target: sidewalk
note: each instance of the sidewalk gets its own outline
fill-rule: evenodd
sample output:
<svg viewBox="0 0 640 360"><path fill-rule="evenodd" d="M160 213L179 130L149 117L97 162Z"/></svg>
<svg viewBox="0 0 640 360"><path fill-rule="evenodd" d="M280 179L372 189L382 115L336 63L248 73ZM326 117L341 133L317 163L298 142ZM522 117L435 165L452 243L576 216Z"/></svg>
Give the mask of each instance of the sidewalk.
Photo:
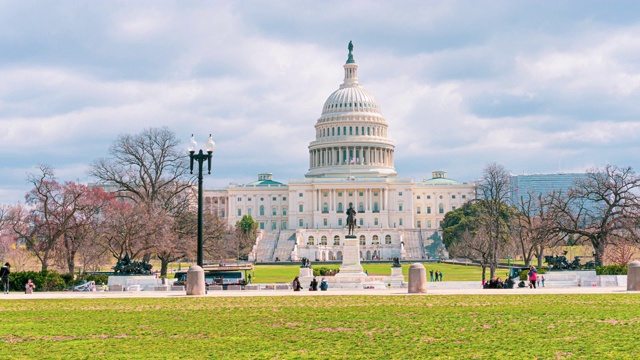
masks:
<svg viewBox="0 0 640 360"><path fill-rule="evenodd" d="M377 296L390 296L409 295L413 296L434 295L531 295L554 294L604 294L623 293L636 294L640 292L627 291L625 287L552 287L533 289L526 288L504 289L484 289L456 288L452 287L428 289L426 294L408 294L408 289L329 289L329 291L317 291L313 292L304 290L299 292L295 292L291 290L237 290L211 291L200 297L242 297L249 296L253 297L266 296L331 296L354 295ZM32 294L25 294L21 292L13 292L7 295L1 295L0 299L9 300L56 299L88 299L111 298L157 298L188 297L184 291L175 291L171 292L157 291L115 292L106 292L98 291L96 292L36 292Z"/></svg>

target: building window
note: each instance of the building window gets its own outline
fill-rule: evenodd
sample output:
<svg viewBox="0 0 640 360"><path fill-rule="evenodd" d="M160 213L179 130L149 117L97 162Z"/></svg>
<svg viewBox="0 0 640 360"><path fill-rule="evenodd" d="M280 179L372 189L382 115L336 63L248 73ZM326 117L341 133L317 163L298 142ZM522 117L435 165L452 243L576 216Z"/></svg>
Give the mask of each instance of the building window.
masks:
<svg viewBox="0 0 640 360"><path fill-rule="evenodd" d="M284 221L282 223L282 230L286 230L287 228L287 223L288 222Z"/></svg>
<svg viewBox="0 0 640 360"><path fill-rule="evenodd" d="M338 226L342 226L343 225L343 221L342 220L344 219L340 218L338 220Z"/></svg>
<svg viewBox="0 0 640 360"><path fill-rule="evenodd" d="M373 196L374 194L374 196L378 196L378 192L374 192Z"/></svg>
<svg viewBox="0 0 640 360"><path fill-rule="evenodd" d="M378 235L373 235L372 240L372 244L374 245L378 245L379 243L379 239Z"/></svg>
<svg viewBox="0 0 640 360"><path fill-rule="evenodd" d="M403 196L403 193L401 192L399 192L399 196Z"/></svg>
<svg viewBox="0 0 640 360"><path fill-rule="evenodd" d="M326 218L324 218L323 221L324 226L328 226L328 219Z"/></svg>
<svg viewBox="0 0 640 360"><path fill-rule="evenodd" d="M323 235L321 238L320 245L327 245L327 237Z"/></svg>
<svg viewBox="0 0 640 360"><path fill-rule="evenodd" d="M278 222L274 221L272 223L272 230L276 230L277 228L277 223Z"/></svg>
<svg viewBox="0 0 640 360"><path fill-rule="evenodd" d="M427 199L431 199L431 196L429 195L427 195Z"/></svg>
<svg viewBox="0 0 640 360"><path fill-rule="evenodd" d="M274 197L273 196L272 201L276 201L276 197Z"/></svg>
<svg viewBox="0 0 640 360"><path fill-rule="evenodd" d="M336 211L341 212L345 211L343 209L343 205L340 201L338 204L338 210Z"/></svg>
<svg viewBox="0 0 640 360"><path fill-rule="evenodd" d="M264 201L264 197L263 199L261 196L260 201Z"/></svg>
<svg viewBox="0 0 640 360"><path fill-rule="evenodd" d="M421 207L417 207L417 214L421 214Z"/></svg>
<svg viewBox="0 0 640 360"><path fill-rule="evenodd" d="M247 213L247 215L251 216L252 214L252 208L248 208Z"/></svg>
<svg viewBox="0 0 640 360"><path fill-rule="evenodd" d="M417 195L417 200L420 200L421 198L421 196L419 195Z"/></svg>
<svg viewBox="0 0 640 360"><path fill-rule="evenodd" d="M374 202L373 212L376 213L380 212L379 211L378 202Z"/></svg>
<svg viewBox="0 0 640 360"><path fill-rule="evenodd" d="M403 218L399 218L399 226L403 226Z"/></svg>
<svg viewBox="0 0 640 360"><path fill-rule="evenodd" d="M241 202L242 199L239 197L237 199L238 202Z"/></svg>
<svg viewBox="0 0 640 360"><path fill-rule="evenodd" d="M455 206L452 206L452 211L457 209L456 208Z"/></svg>
<svg viewBox="0 0 640 360"><path fill-rule="evenodd" d="M364 208L363 202L360 202L358 208L358 212L363 213L365 211Z"/></svg>
<svg viewBox="0 0 640 360"><path fill-rule="evenodd" d="M444 208L443 204L439 204L439 211L438 209L439 214L443 214L444 212Z"/></svg>
<svg viewBox="0 0 640 360"><path fill-rule="evenodd" d="M259 211L260 216L264 216L264 207L265 206L261 205L260 204Z"/></svg>
<svg viewBox="0 0 640 360"><path fill-rule="evenodd" d="M248 198L249 203L252 199L253 198Z"/></svg>
<svg viewBox="0 0 640 360"><path fill-rule="evenodd" d="M323 195L323 197L328 197L328 193L326 192L324 192Z"/></svg>
<svg viewBox="0 0 640 360"><path fill-rule="evenodd" d="M334 240L333 245L340 245L340 238L337 234L335 237L334 235Z"/></svg>
<svg viewBox="0 0 640 360"><path fill-rule="evenodd" d="M391 235L386 235L385 238L385 244L390 245L391 243Z"/></svg>
<svg viewBox="0 0 640 360"><path fill-rule="evenodd" d="M241 208L238 208L237 211L237 215L238 217L242 216L242 212Z"/></svg>
<svg viewBox="0 0 640 360"><path fill-rule="evenodd" d="M283 201L286 201L288 199L285 197L283 197Z"/></svg>
<svg viewBox="0 0 640 360"><path fill-rule="evenodd" d="M359 192L359 196L361 197L365 195L364 194L363 192Z"/></svg>
<svg viewBox="0 0 640 360"><path fill-rule="evenodd" d="M443 197L444 196L440 195L439 198L442 199Z"/></svg>
<svg viewBox="0 0 640 360"><path fill-rule="evenodd" d="M363 218L359 218L359 225L362 226L364 225Z"/></svg>
<svg viewBox="0 0 640 360"><path fill-rule="evenodd" d="M378 226L379 222L378 224L378 218L374 218L374 225L377 226Z"/></svg>
<svg viewBox="0 0 640 360"><path fill-rule="evenodd" d="M303 212L303 204L299 204L299 212Z"/></svg>
<svg viewBox="0 0 640 360"><path fill-rule="evenodd" d="M342 196L342 192L338 192L338 196L341 197Z"/></svg>
<svg viewBox="0 0 640 360"><path fill-rule="evenodd" d="M466 195L462 195L462 199L465 199L466 197Z"/></svg>
<svg viewBox="0 0 640 360"><path fill-rule="evenodd" d="M299 193L299 197L303 197L303 193Z"/></svg>
<svg viewBox="0 0 640 360"><path fill-rule="evenodd" d="M431 207L427 207L427 214L431 214Z"/></svg>
<svg viewBox="0 0 640 360"><path fill-rule="evenodd" d="M362 245L366 245L366 239L364 235L361 235L359 238L359 244Z"/></svg>
<svg viewBox="0 0 640 360"><path fill-rule="evenodd" d="M262 230L266 229L265 228L265 226L264 222L260 222L259 224L259 228Z"/></svg>
<svg viewBox="0 0 640 360"><path fill-rule="evenodd" d="M287 214L287 209L288 208L284 207L283 206L282 211L283 216L286 216Z"/></svg>
<svg viewBox="0 0 640 360"><path fill-rule="evenodd" d="M451 196L453 200L454 199L456 198L456 195L453 195Z"/></svg>
<svg viewBox="0 0 640 360"><path fill-rule="evenodd" d="M299 227L302 228L304 224L303 219L299 219Z"/></svg>
<svg viewBox="0 0 640 360"><path fill-rule="evenodd" d="M313 236L309 236L308 239L307 245L314 245L314 238Z"/></svg>
<svg viewBox="0 0 640 360"><path fill-rule="evenodd" d="M427 228L431 228L431 221L429 221L431 220L427 221Z"/></svg>
<svg viewBox="0 0 640 360"><path fill-rule="evenodd" d="M326 213L328 213L329 212L328 207L328 203L324 203L323 206L323 211L321 212Z"/></svg>
<svg viewBox="0 0 640 360"><path fill-rule="evenodd" d="M403 205L401 202L399 205L399 211L403 211Z"/></svg>
<svg viewBox="0 0 640 360"><path fill-rule="evenodd" d="M353 195L353 192L349 192L348 195L350 197L354 196Z"/></svg>
<svg viewBox="0 0 640 360"><path fill-rule="evenodd" d="M419 219L417 222L417 226L415 227L420 228L421 228L421 222Z"/></svg>
<svg viewBox="0 0 640 360"><path fill-rule="evenodd" d="M277 215L277 207L273 207L272 210L272 215L275 216Z"/></svg>
<svg viewBox="0 0 640 360"><path fill-rule="evenodd" d="M221 217L224 218L225 216L225 212L223 209L221 212Z"/></svg>

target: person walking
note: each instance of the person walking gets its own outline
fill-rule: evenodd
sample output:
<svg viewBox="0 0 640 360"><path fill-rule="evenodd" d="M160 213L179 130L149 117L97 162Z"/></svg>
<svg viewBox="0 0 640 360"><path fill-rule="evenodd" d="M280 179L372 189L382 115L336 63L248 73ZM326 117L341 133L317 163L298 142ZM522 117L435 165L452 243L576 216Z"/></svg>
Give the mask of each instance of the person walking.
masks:
<svg viewBox="0 0 640 360"><path fill-rule="evenodd" d="M537 271L534 266L530 266L530 269L528 273L528 277L530 282L529 286L531 287L529 288L536 288L537 276Z"/></svg>
<svg viewBox="0 0 640 360"><path fill-rule="evenodd" d="M542 287L545 287L545 278L542 274L541 279L541 283Z"/></svg>
<svg viewBox="0 0 640 360"><path fill-rule="evenodd" d="M439 281L442 282L443 280L443 274L440 270L439 275Z"/></svg>
<svg viewBox="0 0 640 360"><path fill-rule="evenodd" d="M3 293L8 295L9 291L9 283L10 267L11 267L9 262L6 262L5 265L0 268L0 278L2 279L3 287Z"/></svg>
<svg viewBox="0 0 640 360"><path fill-rule="evenodd" d="M430 282L434 282L434 271L432 269L429 271L430 275Z"/></svg>

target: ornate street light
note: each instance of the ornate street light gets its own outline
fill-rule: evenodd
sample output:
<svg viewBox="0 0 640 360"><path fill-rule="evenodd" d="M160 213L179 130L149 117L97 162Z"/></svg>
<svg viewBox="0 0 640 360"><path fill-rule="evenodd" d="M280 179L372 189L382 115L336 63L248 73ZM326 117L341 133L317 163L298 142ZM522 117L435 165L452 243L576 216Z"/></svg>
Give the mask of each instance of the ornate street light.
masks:
<svg viewBox="0 0 640 360"><path fill-rule="evenodd" d="M206 159L208 167L208 174L211 174L211 163L212 155L215 149L215 144L210 134L209 138L206 144L206 155L201 148L197 154L194 154L198 146L192 133L191 141L188 148L190 159L190 168L191 174L193 174L194 164L194 159L198 164L198 208L197 219L198 223L197 230L197 265L201 267L203 266L203 200L203 164Z"/></svg>

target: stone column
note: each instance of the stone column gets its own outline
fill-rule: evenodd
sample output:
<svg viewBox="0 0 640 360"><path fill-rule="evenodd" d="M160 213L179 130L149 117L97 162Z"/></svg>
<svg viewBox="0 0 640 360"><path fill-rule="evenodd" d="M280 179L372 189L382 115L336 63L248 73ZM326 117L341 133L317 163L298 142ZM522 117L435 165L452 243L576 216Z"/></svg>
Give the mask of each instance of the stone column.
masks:
<svg viewBox="0 0 640 360"><path fill-rule="evenodd" d="M199 266L195 265L188 268L187 274L186 295L202 295L206 294L206 287L205 283L204 270Z"/></svg>
<svg viewBox="0 0 640 360"><path fill-rule="evenodd" d="M409 276L408 293L427 293L427 287L426 270L422 264L418 263L415 263L410 266L409 271Z"/></svg>
<svg viewBox="0 0 640 360"><path fill-rule="evenodd" d="M627 291L640 291L640 261L636 260L628 264L627 281Z"/></svg>

